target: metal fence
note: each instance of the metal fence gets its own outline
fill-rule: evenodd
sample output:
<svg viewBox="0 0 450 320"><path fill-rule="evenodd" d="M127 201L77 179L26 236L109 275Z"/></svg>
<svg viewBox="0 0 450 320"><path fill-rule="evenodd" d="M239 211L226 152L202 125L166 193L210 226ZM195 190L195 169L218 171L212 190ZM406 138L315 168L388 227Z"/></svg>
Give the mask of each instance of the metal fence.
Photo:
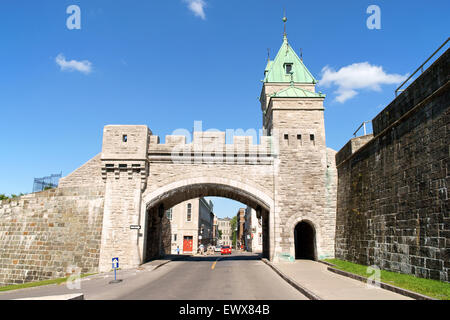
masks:
<svg viewBox="0 0 450 320"><path fill-rule="evenodd" d="M58 186L59 180L62 176L62 172L58 174L52 174L52 175L40 178L35 178L34 180L33 187L33 191L31 192L39 192L48 189L52 188L56 188Z"/></svg>
<svg viewBox="0 0 450 320"><path fill-rule="evenodd" d="M364 135L368 134L367 133L366 124L371 124L371 121L365 121L361 123L361 124L356 130L353 134L354 137L356 137L358 132L362 127L363 129Z"/></svg>
<svg viewBox="0 0 450 320"><path fill-rule="evenodd" d="M424 67L441 49L445 47L448 42L449 42L450 38L447 38L445 42L421 65L395 90L395 96L397 97L399 93L403 92L405 90L401 88L403 87L403 86L414 79L416 79L414 77L420 70L422 74L424 71Z"/></svg>

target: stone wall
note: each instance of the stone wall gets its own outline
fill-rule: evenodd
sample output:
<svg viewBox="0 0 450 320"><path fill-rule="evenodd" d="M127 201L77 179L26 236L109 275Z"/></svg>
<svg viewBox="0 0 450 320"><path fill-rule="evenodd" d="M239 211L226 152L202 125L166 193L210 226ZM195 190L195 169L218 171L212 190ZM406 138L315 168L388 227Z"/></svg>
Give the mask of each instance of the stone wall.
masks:
<svg viewBox="0 0 450 320"><path fill-rule="evenodd" d="M101 159L101 154L99 153L94 157L79 168L67 176L60 179L59 183L59 187L66 187L87 186L85 185L94 186L104 186L104 181L102 180L101 171L102 164Z"/></svg>
<svg viewBox="0 0 450 320"><path fill-rule="evenodd" d="M336 156L338 172L337 222L336 231L336 257L367 265L377 265L383 269L411 274L421 277L448 281L450 277L450 212L447 187L449 183L449 103L450 99L448 87L450 54L448 50L443 55L377 116L373 119L374 137L368 136L352 139Z"/></svg>
<svg viewBox="0 0 450 320"><path fill-rule="evenodd" d="M74 187L70 188L59 188L27 195L11 200L0 201L0 285L14 284L68 276L72 271L67 269L70 267L78 267L82 273L92 273L98 271L100 245L104 200L104 187Z"/></svg>

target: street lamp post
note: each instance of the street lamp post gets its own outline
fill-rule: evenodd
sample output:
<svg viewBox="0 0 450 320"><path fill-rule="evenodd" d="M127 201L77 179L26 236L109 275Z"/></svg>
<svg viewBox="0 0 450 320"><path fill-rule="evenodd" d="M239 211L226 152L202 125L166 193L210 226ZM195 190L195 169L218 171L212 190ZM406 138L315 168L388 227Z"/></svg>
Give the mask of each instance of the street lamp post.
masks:
<svg viewBox="0 0 450 320"><path fill-rule="evenodd" d="M238 230L236 225L235 232L236 237L235 240L235 248L237 251L237 230Z"/></svg>

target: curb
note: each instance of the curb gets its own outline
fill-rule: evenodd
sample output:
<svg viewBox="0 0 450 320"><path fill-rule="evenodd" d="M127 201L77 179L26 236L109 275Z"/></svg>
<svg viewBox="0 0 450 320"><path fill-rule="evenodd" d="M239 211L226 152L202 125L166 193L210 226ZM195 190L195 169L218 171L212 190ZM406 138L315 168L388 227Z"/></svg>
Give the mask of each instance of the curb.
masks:
<svg viewBox="0 0 450 320"><path fill-rule="evenodd" d="M322 260L317 260L317 262L324 264L331 267L335 267L335 265L326 261Z"/></svg>
<svg viewBox="0 0 450 320"><path fill-rule="evenodd" d="M306 296L308 299L313 300L324 300L312 292L308 289L299 284L295 281L287 276L285 274L269 261L265 258L260 259L275 271L276 273L293 287Z"/></svg>
<svg viewBox="0 0 450 320"><path fill-rule="evenodd" d="M175 259L165 261L160 264L156 265L152 270L152 271L157 269L173 261L177 261L182 260L186 257L181 257L179 258L173 258Z"/></svg>
<svg viewBox="0 0 450 320"><path fill-rule="evenodd" d="M152 270L152 271L157 269L163 266L172 261L173 260L170 260L166 261L162 263L155 266Z"/></svg>
<svg viewBox="0 0 450 320"><path fill-rule="evenodd" d="M401 288L388 284L379 281L381 289L382 288L391 291L395 293L409 297L418 300L439 300L434 298L427 296ZM328 271L344 276L363 282L367 282L368 278L358 275L345 271L334 268L330 266L327 269Z"/></svg>
<svg viewBox="0 0 450 320"><path fill-rule="evenodd" d="M174 258L175 259L168 260L161 263L155 266L152 270L152 271L157 269L169 263L170 262L174 261L178 261L182 260L186 258L186 256L182 255L182 256Z"/></svg>

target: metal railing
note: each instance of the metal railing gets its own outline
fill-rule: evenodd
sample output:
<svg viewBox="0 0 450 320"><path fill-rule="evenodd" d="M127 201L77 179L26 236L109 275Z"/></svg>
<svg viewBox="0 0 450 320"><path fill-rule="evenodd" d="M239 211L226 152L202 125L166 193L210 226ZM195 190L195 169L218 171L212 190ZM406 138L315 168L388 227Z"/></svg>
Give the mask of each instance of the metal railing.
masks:
<svg viewBox="0 0 450 320"><path fill-rule="evenodd" d="M401 88L420 70L422 74L424 70L423 69L424 65L433 58L433 56L437 53L447 44L450 39L450 38L447 38L447 39L431 56L421 65L417 68L417 70L408 77L395 91L395 95L396 97L398 96L398 92L403 92L404 90L405 89L401 90Z"/></svg>
<svg viewBox="0 0 450 320"><path fill-rule="evenodd" d="M62 172L58 174L52 174L52 175L41 178L35 178L33 184L33 193L35 192L39 192L49 188L54 188L58 187L59 180L62 176Z"/></svg>
<svg viewBox="0 0 450 320"><path fill-rule="evenodd" d="M370 121L365 121L361 123L361 124L356 130L353 134L356 138L357 131L358 132L361 128L362 126L364 129L364 135L368 134L367 133L366 126L366 124L372 122Z"/></svg>

